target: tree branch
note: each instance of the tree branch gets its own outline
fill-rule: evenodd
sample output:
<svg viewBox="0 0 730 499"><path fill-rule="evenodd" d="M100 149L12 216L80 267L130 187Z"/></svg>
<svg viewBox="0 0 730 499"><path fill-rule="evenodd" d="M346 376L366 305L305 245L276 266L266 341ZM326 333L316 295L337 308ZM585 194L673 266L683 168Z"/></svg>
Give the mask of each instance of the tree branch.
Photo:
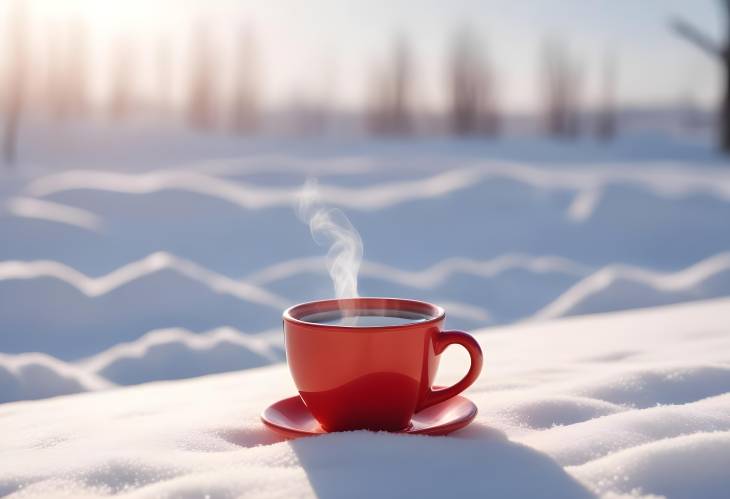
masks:
<svg viewBox="0 0 730 499"><path fill-rule="evenodd" d="M730 0L721 0L720 2L724 8L726 14L730 14Z"/></svg>
<svg viewBox="0 0 730 499"><path fill-rule="evenodd" d="M674 18L670 23L672 30L678 35L697 47L708 55L714 57L723 58L725 55L724 50L714 41L690 23L680 18Z"/></svg>

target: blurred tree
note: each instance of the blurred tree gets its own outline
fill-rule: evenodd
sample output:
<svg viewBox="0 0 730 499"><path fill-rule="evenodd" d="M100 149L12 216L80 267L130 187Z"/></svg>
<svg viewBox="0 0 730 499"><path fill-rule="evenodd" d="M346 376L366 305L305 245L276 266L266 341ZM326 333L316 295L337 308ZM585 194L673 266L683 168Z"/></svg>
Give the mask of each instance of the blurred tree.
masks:
<svg viewBox="0 0 730 499"><path fill-rule="evenodd" d="M260 74L255 39L252 29L248 28L243 30L240 41L237 45L238 54L236 60L234 78L233 98L231 108L231 126L234 131L240 133L249 133L254 131L259 127L260 111L260 103L259 82Z"/></svg>
<svg viewBox="0 0 730 499"><path fill-rule="evenodd" d="M546 40L543 45L543 77L542 88L544 92L544 116L546 132L551 136L570 138L574 137L579 133L580 125L580 113L579 98L581 85L582 69L579 64L572 59L563 44L555 40Z"/></svg>
<svg viewBox="0 0 730 499"><path fill-rule="evenodd" d="M613 55L605 55L602 74L602 93L601 100L597 112L596 135L602 140L611 140L616 134L617 122L615 96L616 76L616 64Z"/></svg>
<svg viewBox="0 0 730 499"><path fill-rule="evenodd" d="M128 118L132 111L134 97L134 81L133 77L134 63L134 57L131 45L126 39L121 39L116 42L111 60L112 64L111 73L111 87L109 99L109 113L111 118L115 121L120 121Z"/></svg>
<svg viewBox="0 0 730 499"><path fill-rule="evenodd" d="M374 134L382 134L387 133L386 117L385 116L387 104L386 99L386 92L385 69L381 63L376 63L371 69L368 76L368 91L366 109L366 115L367 127L370 132Z"/></svg>
<svg viewBox="0 0 730 499"><path fill-rule="evenodd" d="M169 42L165 39L160 39L158 42L155 62L156 66L157 84L157 95L160 118L167 118L173 106L172 99L173 90L172 83L172 60Z"/></svg>
<svg viewBox="0 0 730 499"><path fill-rule="evenodd" d="M188 123L193 127L199 129L210 129L214 127L216 121L214 76L217 70L214 60L214 52L210 35L206 26L200 25L193 41L192 52L190 83L187 111Z"/></svg>
<svg viewBox="0 0 730 499"><path fill-rule="evenodd" d="M396 38L391 49L391 54L384 64L377 65L372 72L369 90L368 115L368 126L371 132L378 134L407 134L412 132L414 105L414 67L412 51L407 39L403 36Z"/></svg>
<svg viewBox="0 0 730 499"><path fill-rule="evenodd" d="M495 136L500 133L502 120L497 97L497 85L494 65L487 54L485 57L485 70L484 77L485 91L482 103L480 126L481 131L487 135L491 136Z"/></svg>
<svg viewBox="0 0 730 499"><path fill-rule="evenodd" d="M321 135L327 132L334 115L337 95L336 88L337 66L333 59L324 60L321 71L317 72L319 78L302 88L301 83L292 96L289 107L289 114L293 131L298 134L309 135Z"/></svg>
<svg viewBox="0 0 730 499"><path fill-rule="evenodd" d="M390 94L389 122L393 133L407 133L411 131L413 110L413 103L414 71L412 51L410 45L405 37L401 37L395 44L393 51L393 57L390 64L391 81L389 90Z"/></svg>
<svg viewBox="0 0 730 499"><path fill-rule="evenodd" d="M47 56L45 90L48 110L52 117L59 120L65 119L69 113L69 109L66 89L67 85L66 79L65 60L66 53L65 48L65 39L55 23L48 25L44 33L46 37L47 49Z"/></svg>
<svg viewBox="0 0 730 499"><path fill-rule="evenodd" d="M455 34L449 58L448 77L448 93L450 97L450 123L452 132L459 135L472 134L481 132L490 135L498 134L500 121L496 106L494 72L490 61L485 55L478 39L470 28L465 26Z"/></svg>
<svg viewBox="0 0 730 499"><path fill-rule="evenodd" d="M88 112L89 102L88 94L89 64L89 58L87 26L79 19L67 23L59 28L58 24L51 24L44 32L47 45L47 56L45 89L47 110L55 119L64 120L73 117L81 117Z"/></svg>
<svg viewBox="0 0 730 499"><path fill-rule="evenodd" d="M88 60L87 35L86 26L82 21L78 20L69 24L67 35L68 41L65 46L66 52L64 74L66 96L69 113L75 117L81 117L87 112L88 100Z"/></svg>
<svg viewBox="0 0 730 499"><path fill-rule="evenodd" d="M7 165L12 166L17 158L17 146L19 129L24 101L24 90L26 83L27 61L27 36L28 30L25 7L21 1L16 1L11 4L8 16L8 24L7 28L8 38L6 44L8 50L7 57L7 65L5 83L6 91L5 114L5 128L3 140L3 155Z"/></svg>
<svg viewBox="0 0 730 499"><path fill-rule="evenodd" d="M725 16L724 22L726 34L723 42L717 43L704 33L686 20L678 18L672 20L670 24L675 33L697 47L703 52L719 62L723 72L723 94L721 106L719 112L719 140L721 149L730 154L730 0L720 0Z"/></svg>

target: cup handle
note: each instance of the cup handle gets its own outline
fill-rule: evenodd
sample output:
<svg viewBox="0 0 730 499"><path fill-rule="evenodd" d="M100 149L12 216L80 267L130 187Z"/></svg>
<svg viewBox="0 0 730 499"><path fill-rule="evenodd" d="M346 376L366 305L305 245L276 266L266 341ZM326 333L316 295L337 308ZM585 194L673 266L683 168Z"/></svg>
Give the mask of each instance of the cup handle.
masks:
<svg viewBox="0 0 730 499"><path fill-rule="evenodd" d="M476 381L481 371L483 363L483 357L481 348L478 342L469 334L465 332L456 330L439 332L434 341L434 353L437 355L441 354L450 344L457 344L463 346L469 354L470 358L470 368L464 377L457 383L449 387L434 390L430 388L418 410L424 409L444 401L457 395L463 391Z"/></svg>

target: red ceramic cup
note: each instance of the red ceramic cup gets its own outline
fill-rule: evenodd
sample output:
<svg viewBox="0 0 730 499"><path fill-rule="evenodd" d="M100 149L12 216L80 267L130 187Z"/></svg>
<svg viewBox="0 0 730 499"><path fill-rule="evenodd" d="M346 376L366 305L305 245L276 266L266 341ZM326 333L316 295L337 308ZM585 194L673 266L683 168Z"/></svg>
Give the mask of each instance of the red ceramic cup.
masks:
<svg viewBox="0 0 730 499"><path fill-rule="evenodd" d="M428 303L412 300L384 298L356 298L352 299L316 301L297 305L285 311L283 316L288 365L301 397L313 415L327 432L359 429L397 431L407 427L414 413L455 396L467 388L477 379L482 367L482 351L476 340L464 331L442 331L445 314L442 308ZM368 327L346 326L308 322L301 319L338 311L371 311L374 316L384 309L425 316L427 320L397 325ZM466 348L472 362L465 376L452 387L437 389L432 388L441 353L451 344L458 344Z"/></svg>

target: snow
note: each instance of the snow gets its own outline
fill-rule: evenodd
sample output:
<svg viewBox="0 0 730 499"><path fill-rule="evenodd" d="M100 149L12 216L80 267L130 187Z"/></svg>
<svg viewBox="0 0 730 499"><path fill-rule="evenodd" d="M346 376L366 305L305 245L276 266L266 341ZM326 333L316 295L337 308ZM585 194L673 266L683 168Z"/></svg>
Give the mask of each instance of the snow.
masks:
<svg viewBox="0 0 730 499"><path fill-rule="evenodd" d="M219 372L231 371L262 366L283 361L284 357L282 348L263 337L246 334L231 328L219 328L210 332L197 334L186 330L172 329L153 331L130 343L119 344L82 362L84 369L118 384L133 384L156 380L184 378Z"/></svg>
<svg viewBox="0 0 730 499"><path fill-rule="evenodd" d="M535 318L549 318L639 307L645 307L687 301L694 299L728 295L730 291L730 253L722 253L709 258L681 271L673 273L662 273L621 265L615 265L604 268L581 280L542 310L535 314Z"/></svg>
<svg viewBox="0 0 730 499"><path fill-rule="evenodd" d="M405 140L258 138L249 139L134 127L115 129L72 123L57 133L28 122L17 170L0 175L0 494L83 497L111 494L133 497L185 496L324 497L422 496L569 497L615 496L726 497L730 424L730 230L730 169L705 141L680 136L627 134L611 144L554 142L533 137L456 141L429 137ZM322 202L343 209L365 242L358 286L362 295L407 297L436 302L447 310L447 327L475 331L487 355L485 373L467 394L481 410L475 424L445 439L356 432L285 442L262 426L257 416L267 404L296 393L284 363L281 311L292 304L333 295L324 252L295 213L296 194L311 177L317 177ZM438 382L451 383L463 373L464 352L451 348L445 355Z"/></svg>
<svg viewBox="0 0 730 499"><path fill-rule="evenodd" d="M654 196L676 199L702 194L730 202L730 173L714 168L705 168L702 175L669 165L659 165L648 172L616 165L597 165L586 171L570 168L553 167L548 169L518 163L492 162L469 167L455 169L416 180L393 181L371 186L348 187L323 184L319 186L322 202L351 209L376 210L415 200L442 197L493 179L507 179L522 185L545 190L566 190L575 193L577 207L571 206L572 218L582 221L590 217L600 199L598 193L614 185L635 186ZM277 206L289 206L300 187L281 188L256 186L191 171L165 171L131 174L75 170L45 177L30 183L25 190L31 195L41 197L73 190L96 190L140 195L169 190L177 190L217 198L247 209L258 209Z"/></svg>
<svg viewBox="0 0 730 499"><path fill-rule="evenodd" d="M65 131L70 146L55 162L40 156L7 178L0 194L0 234L0 314L6 334L0 335L0 351L9 355L39 352L67 365L72 371L101 379L92 386L197 376L222 370L257 366L271 358L238 339L210 348L192 348L187 337L224 327L243 338L277 329L282 309L297 302L332 296L323 253L294 213L294 198L307 177L318 176L322 200L344 208L366 243L359 284L361 294L415 297L448 306L448 326L462 329L711 298L730 294L729 260L730 176L718 159L688 140L627 137L607 147L585 142L565 146L535 139L499 141L285 141L262 138L240 142L214 136L183 136L156 130L141 136L95 129L77 131L72 127ZM140 348L145 367L131 361L128 351L117 363L115 347L155 336L146 334L162 329L184 331L187 336ZM104 352L109 370L89 369L89 360ZM225 360L217 353L227 346L240 353L241 361ZM170 157L152 154L175 146L187 155ZM31 157L50 147L41 134ZM27 398L17 387L2 400ZM125 146L128 153L122 160L110 153ZM106 150L117 162L100 161ZM166 367L152 368L152 357ZM270 346L280 352L280 338ZM68 393L65 387L47 395Z"/></svg>
<svg viewBox="0 0 730 499"><path fill-rule="evenodd" d="M476 334L486 354L485 372L467 394L480 408L474 424L445 438L351 432L285 442L258 422L258 414L265 405L295 392L285 364L179 381L161 382L39 401L0 405L4 431L0 434L0 492L16 497L116 495L122 497L223 497L234 496L277 497L401 497L405 496L442 497L450 495L512 497L577 497L610 496L725 497L730 478L727 473L730 445L730 340L726 326L730 320L730 299L490 328ZM448 352L443 360L439 378L446 382L462 374L461 358Z"/></svg>
<svg viewBox="0 0 730 499"><path fill-rule="evenodd" d="M7 208L10 213L16 216L21 217L35 218L48 221L62 223L94 231L100 230L102 224L100 219L92 213L82 209L76 208L34 198L18 197L7 200Z"/></svg>
<svg viewBox="0 0 730 499"><path fill-rule="evenodd" d="M88 371L65 363L47 355L38 353L30 353L14 356L0 354L0 403L26 399L39 399L55 396L109 388L112 384Z"/></svg>

